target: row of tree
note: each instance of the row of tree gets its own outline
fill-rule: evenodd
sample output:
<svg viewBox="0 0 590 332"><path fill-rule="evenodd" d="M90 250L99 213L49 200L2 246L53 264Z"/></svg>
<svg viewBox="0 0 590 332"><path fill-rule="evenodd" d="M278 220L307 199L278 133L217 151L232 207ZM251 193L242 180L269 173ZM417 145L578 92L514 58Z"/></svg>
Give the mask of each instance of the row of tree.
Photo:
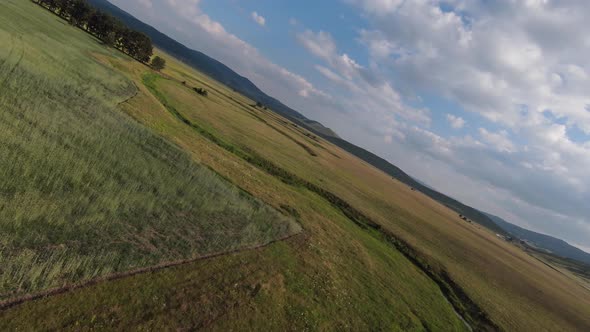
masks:
<svg viewBox="0 0 590 332"><path fill-rule="evenodd" d="M142 33L128 28L123 22L100 10L93 7L85 0L32 0L36 3L57 14L67 20L72 24L85 30L92 34L101 40L106 44L117 48L134 58L144 63L148 63L153 53L153 48L151 40L148 36Z"/></svg>

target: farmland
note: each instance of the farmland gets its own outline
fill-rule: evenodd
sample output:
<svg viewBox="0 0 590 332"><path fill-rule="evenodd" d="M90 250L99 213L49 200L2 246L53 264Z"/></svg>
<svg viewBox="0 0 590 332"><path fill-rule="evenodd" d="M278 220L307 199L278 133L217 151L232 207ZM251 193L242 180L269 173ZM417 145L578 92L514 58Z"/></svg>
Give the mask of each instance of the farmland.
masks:
<svg viewBox="0 0 590 332"><path fill-rule="evenodd" d="M2 287L4 294L28 293L127 269L267 243L293 235L268 246L197 261L180 266L102 283L0 311L0 329L147 329L286 330L467 330L454 311L460 312L472 327L508 330L587 330L590 326L590 293L572 280L478 226L462 222L455 213L356 158L167 55L168 67L161 74L103 46L96 40L27 1L9 0L0 4L0 82L5 82L0 96L1 141L3 182L0 203ZM453 303L436 279L439 275L456 284ZM492 325L468 309L470 301ZM193 88L207 89L207 97L194 92Z"/></svg>
<svg viewBox="0 0 590 332"><path fill-rule="evenodd" d="M300 228L294 220L261 203L202 165L197 165L182 151L158 137L115 110L115 106L136 93L137 89L132 82L90 58L92 51L114 56L83 33L75 30L52 17L47 18L56 35L39 34L45 27L15 10L16 2L2 3L2 13L13 11L13 22L0 30L3 55L0 70L2 89L0 96L1 178L0 221L0 294L4 298L140 267L266 243L298 232ZM46 50L36 48L36 44L46 44Z"/></svg>

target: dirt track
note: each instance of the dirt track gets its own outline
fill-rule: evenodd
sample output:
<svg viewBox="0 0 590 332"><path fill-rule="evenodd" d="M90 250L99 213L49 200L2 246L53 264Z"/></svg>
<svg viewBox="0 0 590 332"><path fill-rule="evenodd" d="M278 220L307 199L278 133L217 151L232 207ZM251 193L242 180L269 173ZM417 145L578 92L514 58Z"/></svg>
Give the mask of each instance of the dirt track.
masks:
<svg viewBox="0 0 590 332"><path fill-rule="evenodd" d="M305 236L305 230L304 231L274 240L264 244L222 252L214 253L189 259L169 262L165 262L152 266L140 268L124 272L120 272L109 275L96 278L81 282L47 290L39 293L26 295L16 298L0 301L0 312L18 305L28 302L62 294L72 291L96 285L97 284L121 279L141 274L150 273L169 268L187 264L202 260L210 259L221 256L233 254L245 251L256 250L263 248L280 241L284 241L297 236Z"/></svg>

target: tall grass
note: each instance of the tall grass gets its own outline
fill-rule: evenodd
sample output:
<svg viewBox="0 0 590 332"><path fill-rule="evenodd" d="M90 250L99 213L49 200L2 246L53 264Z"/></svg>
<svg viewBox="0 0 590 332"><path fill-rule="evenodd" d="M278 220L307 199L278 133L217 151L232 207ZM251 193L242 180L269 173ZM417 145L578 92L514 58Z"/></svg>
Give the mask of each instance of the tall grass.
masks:
<svg viewBox="0 0 590 332"><path fill-rule="evenodd" d="M143 83L154 95L176 118L192 128L213 143L243 159L252 165L290 185L303 187L323 198L356 225L365 230L373 236L390 244L440 287L440 290L461 317L478 331L494 331L500 329L489 317L465 292L457 283L453 281L446 270L437 263L433 265L425 255L391 232L385 229L378 223L337 195L298 176L278 166L272 162L260 156L253 151L245 151L223 140L190 120L172 106L165 95L158 90L157 82L163 78L155 74L144 74ZM292 213L297 211L287 206L282 208L286 211Z"/></svg>
<svg viewBox="0 0 590 332"><path fill-rule="evenodd" d="M260 244L298 231L300 227L291 220L239 190L208 169L192 162L188 156L116 110L114 105L135 93L135 86L118 74L90 58L91 52L105 52L100 45L72 27L61 24L49 15L37 21L35 15L19 16L20 10L41 10L18 1L8 1L0 6L0 141L0 298L59 286L63 284L152 264Z"/></svg>

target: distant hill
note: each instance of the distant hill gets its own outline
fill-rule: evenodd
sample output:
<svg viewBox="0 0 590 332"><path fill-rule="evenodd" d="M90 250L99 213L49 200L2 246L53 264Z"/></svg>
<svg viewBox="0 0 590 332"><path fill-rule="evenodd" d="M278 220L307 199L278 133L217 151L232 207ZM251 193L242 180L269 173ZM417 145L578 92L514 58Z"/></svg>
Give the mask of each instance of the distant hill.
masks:
<svg viewBox="0 0 590 332"><path fill-rule="evenodd" d="M590 254L573 246L562 240L553 237L528 230L515 225L508 222L499 217L489 214L487 215L499 226L515 237L519 239L528 241L532 243L537 247L547 250L554 254L559 256L576 260L590 265Z"/></svg>
<svg viewBox="0 0 590 332"><path fill-rule="evenodd" d="M311 120L260 90L256 85L246 78L240 75L224 64L212 58L201 52L189 48L171 38L149 25L137 19L133 16L109 2L105 0L88 0L90 4L120 19L129 27L147 34L155 45L169 54L201 71L207 75L255 101L260 102L277 113L282 115L302 126L319 134L330 136L339 137L335 132L316 121Z"/></svg>
<svg viewBox="0 0 590 332"><path fill-rule="evenodd" d="M390 163L386 160L368 151L340 138L323 136L327 140L340 147L403 183L423 193L460 214L491 230L501 234L507 234L505 230L499 227L490 217L476 209L466 205L429 187L422 184L396 166Z"/></svg>
<svg viewBox="0 0 590 332"><path fill-rule="evenodd" d="M561 240L545 235L529 231L509 223L498 217L487 214L464 204L425 185L416 180L399 168L380 157L341 138L332 130L292 109L260 90L256 85L227 66L201 52L190 49L149 25L144 23L106 0L88 0L91 4L107 12L120 19L131 28L146 33L152 40L155 45L173 56L253 100L260 102L272 110L320 136L377 168L394 178L419 191L479 224L497 233L505 235L510 234L518 238L529 241L560 256L574 259L590 264L590 254L574 247Z"/></svg>

